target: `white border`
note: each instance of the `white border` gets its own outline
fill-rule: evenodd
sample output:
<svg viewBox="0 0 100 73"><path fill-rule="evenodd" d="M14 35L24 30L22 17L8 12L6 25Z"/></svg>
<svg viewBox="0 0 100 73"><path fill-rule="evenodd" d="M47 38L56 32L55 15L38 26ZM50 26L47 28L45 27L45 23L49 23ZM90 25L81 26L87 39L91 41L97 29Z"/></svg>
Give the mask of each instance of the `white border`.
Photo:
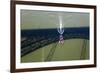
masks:
<svg viewBox="0 0 100 73"><path fill-rule="evenodd" d="M31 68L47 67L64 66L70 66L79 65L94 64L94 13L93 9L87 9L81 8L77 8L63 7L57 7L43 6L28 5L16 5L16 49L15 47L16 51L16 69ZM63 11L67 12L65 11L70 12L86 12L90 13L90 37L91 35L90 40L90 59L88 60L82 60L78 61L80 60L71 61L67 61L53 62L46 62L32 63L20 63L21 58L20 57L20 45L21 47L20 42L20 11L21 9L34 10L39 10L54 11Z"/></svg>

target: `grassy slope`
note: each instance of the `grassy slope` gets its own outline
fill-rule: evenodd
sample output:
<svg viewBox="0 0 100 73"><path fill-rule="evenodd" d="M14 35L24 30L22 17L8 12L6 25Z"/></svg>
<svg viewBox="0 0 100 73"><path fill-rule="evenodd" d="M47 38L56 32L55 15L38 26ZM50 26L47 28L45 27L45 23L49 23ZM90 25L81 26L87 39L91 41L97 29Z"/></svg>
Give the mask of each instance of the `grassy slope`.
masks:
<svg viewBox="0 0 100 73"><path fill-rule="evenodd" d="M48 56L48 53L49 55L52 48L56 50L55 51L51 56L50 59L51 57L51 61L58 61L73 60L79 60L81 55L83 40L84 39L68 39L70 40L66 40L65 39L64 44L54 43L51 44L37 50L26 55L21 58L21 62L40 62L46 60ZM88 59L89 57L89 41L87 41L86 49L87 50L83 52L84 58L84 59ZM56 44L58 45L54 48L53 48L55 45Z"/></svg>

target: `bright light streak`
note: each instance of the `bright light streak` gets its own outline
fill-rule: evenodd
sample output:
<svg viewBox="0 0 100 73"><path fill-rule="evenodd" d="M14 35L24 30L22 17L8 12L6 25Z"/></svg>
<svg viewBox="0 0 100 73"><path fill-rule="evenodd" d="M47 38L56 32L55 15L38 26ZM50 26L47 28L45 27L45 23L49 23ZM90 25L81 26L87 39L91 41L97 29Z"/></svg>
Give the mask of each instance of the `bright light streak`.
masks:
<svg viewBox="0 0 100 73"><path fill-rule="evenodd" d="M58 16L59 20L59 27L58 32L61 34L65 33L64 32L62 21L62 16L60 15Z"/></svg>
<svg viewBox="0 0 100 73"><path fill-rule="evenodd" d="M59 17L59 19L60 29L61 31L63 27L62 22L62 18L60 14Z"/></svg>

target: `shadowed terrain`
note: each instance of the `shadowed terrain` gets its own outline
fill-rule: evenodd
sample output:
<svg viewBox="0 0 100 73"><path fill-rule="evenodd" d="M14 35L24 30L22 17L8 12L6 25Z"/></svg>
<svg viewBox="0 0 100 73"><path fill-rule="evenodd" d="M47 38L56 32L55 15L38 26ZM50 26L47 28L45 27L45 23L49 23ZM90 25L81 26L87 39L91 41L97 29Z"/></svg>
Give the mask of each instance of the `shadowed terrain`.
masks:
<svg viewBox="0 0 100 73"><path fill-rule="evenodd" d="M41 48L51 44L54 43L56 43L52 48L48 54L48 55L45 60L46 61L50 61L52 57L53 53L54 55L55 50L54 47L55 49L58 45L57 44L59 43L57 43L59 40L59 32L58 34L57 29L36 29L32 30L22 30L21 33L21 37L22 35L21 40L22 38L21 43L21 55L22 57L32 52L34 52L39 49L41 49ZM82 27L80 28L64 28L65 31L63 35L64 39L64 40L71 39L85 39L89 40L89 28L87 27ZM68 47L63 47L66 48ZM48 47L47 49L49 49Z"/></svg>

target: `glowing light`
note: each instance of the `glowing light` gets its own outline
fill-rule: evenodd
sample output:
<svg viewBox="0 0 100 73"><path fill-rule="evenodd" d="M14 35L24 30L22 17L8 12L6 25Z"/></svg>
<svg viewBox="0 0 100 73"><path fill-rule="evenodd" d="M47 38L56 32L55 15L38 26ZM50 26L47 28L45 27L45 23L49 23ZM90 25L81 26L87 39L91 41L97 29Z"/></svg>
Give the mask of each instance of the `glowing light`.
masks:
<svg viewBox="0 0 100 73"><path fill-rule="evenodd" d="M62 16L61 15L57 16L59 17L59 26L58 31L60 35L59 36L59 43L62 43L63 45L64 41L63 36L64 31L62 21Z"/></svg>
<svg viewBox="0 0 100 73"><path fill-rule="evenodd" d="M60 31L62 28L62 19L60 15L59 14L59 19L60 27Z"/></svg>

